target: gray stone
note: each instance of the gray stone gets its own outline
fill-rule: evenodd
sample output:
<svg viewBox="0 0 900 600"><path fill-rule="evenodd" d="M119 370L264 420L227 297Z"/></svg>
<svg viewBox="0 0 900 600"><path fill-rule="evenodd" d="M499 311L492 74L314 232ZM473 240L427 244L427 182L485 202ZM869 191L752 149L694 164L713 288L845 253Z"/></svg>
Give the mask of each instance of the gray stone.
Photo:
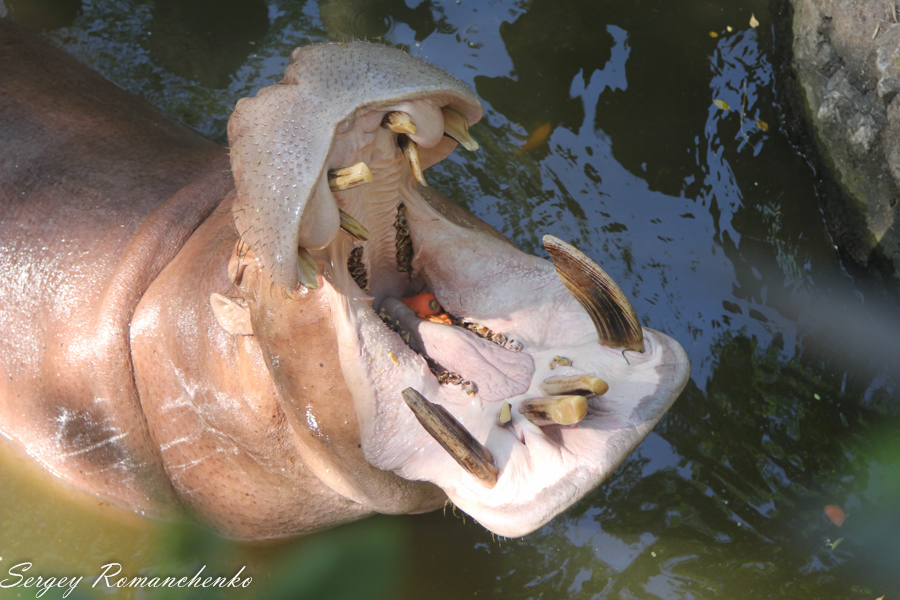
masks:
<svg viewBox="0 0 900 600"><path fill-rule="evenodd" d="M845 192L846 203L829 203L826 212L836 241L851 258L865 268L874 260L883 268L884 262L892 262L892 276L900 282L900 169L900 30L890 3L871 0L790 0L793 10L793 64L819 150Z"/></svg>

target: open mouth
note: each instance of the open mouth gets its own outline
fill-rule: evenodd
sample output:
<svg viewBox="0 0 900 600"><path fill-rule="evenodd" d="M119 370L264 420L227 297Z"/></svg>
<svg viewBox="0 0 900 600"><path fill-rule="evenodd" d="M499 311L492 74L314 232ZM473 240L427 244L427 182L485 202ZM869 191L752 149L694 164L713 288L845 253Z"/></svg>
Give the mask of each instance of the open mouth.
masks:
<svg viewBox="0 0 900 600"><path fill-rule="evenodd" d="M290 205L290 173L279 172L248 185L254 161L265 160L253 144L231 142L239 198L234 210L240 236L236 257L256 251L272 271L272 280L290 290L296 284L325 294L332 315L343 377L354 398L364 458L373 466L412 481L429 481L441 487L453 502L495 533L512 536L531 532L590 491L623 460L671 405L686 382L688 367L683 351L671 338L641 328L633 308L616 284L582 252L549 235L543 241L554 263L523 253L493 229L454 205L427 185L423 171L460 145L478 148L467 129L482 113L470 92L464 89L372 103L339 120L299 206ZM286 195L278 213L266 196Z"/></svg>

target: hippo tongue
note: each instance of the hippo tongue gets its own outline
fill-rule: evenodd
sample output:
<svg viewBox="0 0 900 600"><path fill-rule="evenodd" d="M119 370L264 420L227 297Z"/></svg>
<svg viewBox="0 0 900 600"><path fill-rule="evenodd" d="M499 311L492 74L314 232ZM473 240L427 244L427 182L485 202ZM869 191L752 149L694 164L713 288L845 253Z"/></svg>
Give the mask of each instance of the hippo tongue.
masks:
<svg viewBox="0 0 900 600"><path fill-rule="evenodd" d="M408 344L419 353L425 354L443 368L456 373L476 384L479 397L485 401L498 401L523 393L527 390L534 372L533 360L528 354L512 352L497 344L481 338L463 328L424 321L418 318L415 313L399 300L389 297L383 301L382 306L393 319L398 322L401 330L409 334Z"/></svg>

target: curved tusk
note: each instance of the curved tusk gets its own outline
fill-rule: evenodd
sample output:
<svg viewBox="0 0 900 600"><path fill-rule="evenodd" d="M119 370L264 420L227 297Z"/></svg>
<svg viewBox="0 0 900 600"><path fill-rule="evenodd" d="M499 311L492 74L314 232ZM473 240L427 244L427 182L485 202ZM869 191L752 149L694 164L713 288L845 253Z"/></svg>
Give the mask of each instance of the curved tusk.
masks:
<svg viewBox="0 0 900 600"><path fill-rule="evenodd" d="M465 116L450 107L446 106L441 109L444 120L444 134L456 141L469 151L475 151L479 149L479 144L470 135L468 131L468 122Z"/></svg>
<svg viewBox="0 0 900 600"><path fill-rule="evenodd" d="M551 235L545 235L542 242L553 260L554 266L563 283L572 295L588 313L597 331L601 345L643 352L643 333L633 307L617 284L592 260L576 248Z"/></svg>
<svg viewBox="0 0 900 600"><path fill-rule="evenodd" d="M455 459L457 463L480 483L488 488L493 488L496 484L499 472L494 463L493 457L488 449L471 435L465 427L442 406L430 402L413 388L406 388L401 392L404 400L426 431Z"/></svg>
<svg viewBox="0 0 900 600"><path fill-rule="evenodd" d="M427 183L424 177L418 153L418 145L411 139L405 136L399 136L398 142L403 154L406 158L415 177L420 184L427 187Z"/></svg>
<svg viewBox="0 0 900 600"><path fill-rule="evenodd" d="M300 267L300 283L309 289L318 289L318 283L316 278L317 268L316 262L312 255L304 248L298 246L298 263Z"/></svg>
<svg viewBox="0 0 900 600"><path fill-rule="evenodd" d="M345 232L358 241L364 242L369 239L370 235L367 229L360 223L350 215L344 211L339 209L341 227Z"/></svg>

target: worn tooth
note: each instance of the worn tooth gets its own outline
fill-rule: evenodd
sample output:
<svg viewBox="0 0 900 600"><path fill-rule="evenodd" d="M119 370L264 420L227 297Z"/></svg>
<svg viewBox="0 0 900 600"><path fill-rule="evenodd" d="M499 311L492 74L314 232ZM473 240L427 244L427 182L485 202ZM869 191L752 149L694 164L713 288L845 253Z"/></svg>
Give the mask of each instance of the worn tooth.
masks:
<svg viewBox="0 0 900 600"><path fill-rule="evenodd" d="M557 272L567 289L588 313L597 331L601 344L608 346L643 352L644 347L642 329L632 306L618 285L597 265L591 259L574 247L551 235L545 235L543 239L544 245L553 260Z"/></svg>
<svg viewBox="0 0 900 600"><path fill-rule="evenodd" d="M309 289L318 289L318 284L316 277L317 267L315 259L305 248L298 247L298 261L300 268L300 283Z"/></svg>
<svg viewBox="0 0 900 600"><path fill-rule="evenodd" d="M444 120L444 133L462 145L466 150L473 151L479 150L480 145L468 134L468 122L465 116L450 107L443 107L442 112Z"/></svg>
<svg viewBox="0 0 900 600"><path fill-rule="evenodd" d="M430 402L413 388L407 388L401 392L404 400L424 428L458 463L466 471L487 488L493 488L496 484L499 472L490 451L470 434L466 428L443 407Z"/></svg>
<svg viewBox="0 0 900 600"><path fill-rule="evenodd" d="M404 136L398 138L401 150L406 158L415 177L420 184L427 186L422 170L419 158L417 145L411 138Z"/></svg>
<svg viewBox="0 0 900 600"><path fill-rule="evenodd" d="M577 395L568 395L566 396L552 396L528 399L519 403L518 410L530 421L539 426L543 426L556 424L563 425L571 425L577 423L583 419L587 412L587 400L585 396Z"/></svg>
<svg viewBox="0 0 900 600"><path fill-rule="evenodd" d="M507 349L513 352L521 352L525 346L517 340L513 339L509 339L504 345Z"/></svg>
<svg viewBox="0 0 900 600"><path fill-rule="evenodd" d="M609 387L606 381L598 377L586 374L569 376L553 377L544 380L541 384L540 388L543 393L549 396L573 394L585 393L599 396L604 394L608 391Z"/></svg>
<svg viewBox="0 0 900 600"><path fill-rule="evenodd" d="M470 396L475 396L478 390L477 385L473 382L468 380L464 380L461 384L461 388Z"/></svg>
<svg viewBox="0 0 900 600"><path fill-rule="evenodd" d="M572 366L572 362L571 359L557 355L558 356L554 356L549 365L550 369L553 370L558 366Z"/></svg>
<svg viewBox="0 0 900 600"><path fill-rule="evenodd" d="M505 425L511 421L511 406L508 402L504 401L501 406L498 416L498 420L501 425Z"/></svg>
<svg viewBox="0 0 900 600"><path fill-rule="evenodd" d="M393 111L393 112L386 114L383 120L383 124L396 133L400 133L409 135L413 135L417 133L417 129L410 116L406 113L398 111Z"/></svg>
<svg viewBox="0 0 900 600"><path fill-rule="evenodd" d="M352 237L359 241L365 242L369 239L370 235L366 228L349 214L339 209L341 228Z"/></svg>
<svg viewBox="0 0 900 600"><path fill-rule="evenodd" d="M363 161L350 166L338 169L330 170L328 174L329 185L333 193L334 192L344 191L364 184L373 181L373 177L371 171Z"/></svg>

